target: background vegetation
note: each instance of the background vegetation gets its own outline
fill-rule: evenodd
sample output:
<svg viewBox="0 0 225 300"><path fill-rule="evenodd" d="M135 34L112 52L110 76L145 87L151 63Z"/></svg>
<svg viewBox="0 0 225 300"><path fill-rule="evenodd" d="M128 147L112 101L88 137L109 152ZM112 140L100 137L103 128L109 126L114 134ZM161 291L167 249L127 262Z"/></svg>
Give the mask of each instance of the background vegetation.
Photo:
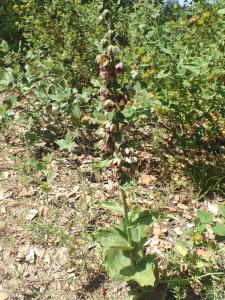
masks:
<svg viewBox="0 0 225 300"><path fill-rule="evenodd" d="M116 42L120 45L119 58L126 67L117 82L129 96L129 100L122 112L120 121L124 126L122 139L120 143L122 153L126 153L133 167L124 175L125 181L132 183L139 178L139 172L150 173L169 184L175 168L190 179L200 200L216 195L224 196L224 160L225 108L224 104L225 94L225 57L224 49L225 17L224 0L219 0L212 3L202 0L182 7L178 4L165 7L160 1L139 1L120 0L114 1L113 12L115 20ZM94 166L97 171L107 166L102 142L103 138L102 129L107 127L108 121L99 92L102 82L99 78L96 56L104 50L101 40L105 33L102 27L96 26L101 1L69 0L20 0L3 0L0 11L0 127L6 142L10 144L15 137L15 127L21 143L43 160L45 151L65 150L65 154L101 156L101 163ZM52 177L42 160L42 164L29 163L21 168L32 173L35 169L44 178L45 184L40 179L35 181L48 200ZM197 281L203 274L193 267L196 257L189 256L189 260L185 263L186 255L181 249L182 263L191 265L190 271ZM202 235L211 221L204 215L196 220L197 228L196 234ZM219 236L224 238L224 209L220 208L219 232ZM171 260L176 273L182 274L181 267ZM212 296L209 288L205 293L211 299L218 300L222 298ZM143 162L139 160L140 151L149 157ZM195 246L200 243L192 232ZM137 223L135 211L132 222ZM146 230L146 222L140 225ZM179 300L179 286L176 296ZM41 154L36 154L41 146Z"/></svg>

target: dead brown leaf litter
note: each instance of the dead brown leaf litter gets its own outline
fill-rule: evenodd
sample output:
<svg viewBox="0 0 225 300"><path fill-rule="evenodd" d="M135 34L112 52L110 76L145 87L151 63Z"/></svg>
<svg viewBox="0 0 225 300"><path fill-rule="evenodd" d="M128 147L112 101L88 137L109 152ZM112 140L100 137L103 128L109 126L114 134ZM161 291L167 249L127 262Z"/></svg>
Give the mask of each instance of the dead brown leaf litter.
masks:
<svg viewBox="0 0 225 300"><path fill-rule="evenodd" d="M21 151L19 147L12 147L7 150L2 146L0 150L0 169L2 176L0 182L0 267L2 271L0 275L0 296L18 300L33 299L111 299L114 295L116 299L125 297L128 287L124 284L117 284L110 281L104 272L100 250L90 239L90 235L95 229L117 221L119 216L112 216L104 209L95 207L93 202L110 200L117 201L117 192L110 185L110 174L102 176L97 172L93 172L92 166L95 161L93 157L77 156L73 154L66 156L57 153L50 165L51 170L54 175L48 200L34 180L34 176L28 177L25 183L18 168L18 160L23 161L27 158L29 151ZM146 244L146 253L155 253L161 260L160 269L165 270L168 264L166 252L173 248L186 229L193 230L195 226L193 221L196 215L196 209L203 208L217 216L218 208L223 199L219 196L199 202L193 186L189 186L188 179L175 174L172 180L160 182L158 173L150 174L147 168L139 177L141 183L133 185L130 191L130 200L131 204L140 203L144 209L151 209L171 215L170 217L155 224L149 228L149 238ZM207 249L199 248L197 254L205 260L213 257L213 252L209 253ZM182 257L185 249L178 248ZM207 239L212 238L209 228ZM145 161L147 156L143 154Z"/></svg>

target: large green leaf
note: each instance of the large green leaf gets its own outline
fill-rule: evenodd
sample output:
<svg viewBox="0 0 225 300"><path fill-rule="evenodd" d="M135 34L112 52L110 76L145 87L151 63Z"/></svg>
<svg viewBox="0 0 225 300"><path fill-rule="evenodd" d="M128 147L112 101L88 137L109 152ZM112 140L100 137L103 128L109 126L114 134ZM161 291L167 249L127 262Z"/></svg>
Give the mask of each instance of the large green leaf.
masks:
<svg viewBox="0 0 225 300"><path fill-rule="evenodd" d="M224 237L225 237L225 225L221 223L217 223L216 225L212 227L214 233L219 236Z"/></svg>
<svg viewBox="0 0 225 300"><path fill-rule="evenodd" d="M106 250L110 248L118 248L126 250L130 249L127 238L126 234L119 228L103 228L93 233L94 238L101 244L104 250Z"/></svg>
<svg viewBox="0 0 225 300"><path fill-rule="evenodd" d="M110 201L106 202L98 202L94 204L97 206L103 208L105 208L116 213L120 215L123 215L124 210L122 205L115 201L113 202L114 201Z"/></svg>
<svg viewBox="0 0 225 300"><path fill-rule="evenodd" d="M133 281L137 282L140 286L151 286L151 287L155 286L158 280L158 271L154 256L148 255L143 257L135 267L131 266L128 266L122 269L120 273L127 281Z"/></svg>
<svg viewBox="0 0 225 300"><path fill-rule="evenodd" d="M121 281L125 279L126 280L122 275L121 277L121 272L124 268L128 268L131 264L131 259L130 259L128 251L124 251L116 248L111 248L107 250L105 254L105 263L107 271L109 275L112 279L121 280Z"/></svg>
<svg viewBox="0 0 225 300"><path fill-rule="evenodd" d="M132 210L129 215L130 224L135 227L139 225L146 225L146 226L151 224L155 221L154 220L160 217L160 214L156 212L152 212L148 210L142 211L140 207L136 206L132 209Z"/></svg>
<svg viewBox="0 0 225 300"><path fill-rule="evenodd" d="M209 212L204 211L199 209L197 212L197 215L200 220L202 223L206 223L208 224L212 222L213 218L213 214Z"/></svg>

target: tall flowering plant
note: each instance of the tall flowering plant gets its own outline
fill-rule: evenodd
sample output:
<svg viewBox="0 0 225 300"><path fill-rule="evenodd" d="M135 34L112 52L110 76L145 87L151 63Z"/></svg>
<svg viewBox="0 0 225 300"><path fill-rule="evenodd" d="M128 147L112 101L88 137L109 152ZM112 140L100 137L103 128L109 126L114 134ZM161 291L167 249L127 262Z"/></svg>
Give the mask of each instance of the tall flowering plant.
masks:
<svg viewBox="0 0 225 300"><path fill-rule="evenodd" d="M101 245L103 249L105 258L105 265L109 275L116 280L134 281L140 286L155 286L158 277L157 264L154 256L144 254L144 244L147 240L146 227L152 223L154 219L154 214L149 211L142 211L140 207L135 206L130 211L127 205L125 190L120 186L120 192L122 200L122 206L118 203L104 203L104 206L114 211L123 215L122 221L116 227L107 227L99 230L94 233L94 237ZM116 8L113 0L104 0L99 10L100 14L97 24L102 24L108 29L101 41L102 51L96 58L96 62L99 67L99 75L102 80L102 85L99 92L107 119L107 123L104 124L104 151L109 155L114 157L110 162L110 166L113 171L113 176L114 182L117 182L118 186L121 185L121 177L123 162L123 158L119 147L117 141L121 140L122 132L122 124L124 117L121 112L124 108L128 101L129 97L123 86L119 83L118 77L124 72L124 64L119 58L119 47L117 41L117 34L115 28L114 12Z"/></svg>

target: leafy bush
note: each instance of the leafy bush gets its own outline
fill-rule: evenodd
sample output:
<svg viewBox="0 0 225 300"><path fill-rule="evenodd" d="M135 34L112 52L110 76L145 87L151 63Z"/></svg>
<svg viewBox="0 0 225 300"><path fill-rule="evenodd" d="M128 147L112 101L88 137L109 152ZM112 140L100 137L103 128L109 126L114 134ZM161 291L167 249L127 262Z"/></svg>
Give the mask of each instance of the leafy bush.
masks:
<svg viewBox="0 0 225 300"><path fill-rule="evenodd" d="M224 28L224 9L221 1L213 5L207 4L198 4L185 8L178 7L166 12L160 6L151 4L147 1L143 1L135 5L135 10L129 14L129 27L128 31L130 43L125 56L130 67L132 81L135 85L139 107L147 107L152 115L157 116L157 120L162 123L167 121L167 125L173 122L172 129L177 137L185 136L192 137L192 142L197 139L209 137L215 139L221 136L224 124L224 97L225 93L224 82L224 42L222 37Z"/></svg>
<svg viewBox="0 0 225 300"><path fill-rule="evenodd" d="M0 36L0 41L3 40L7 40L8 43L13 47L17 46L17 42L21 39L22 39L21 31L16 28L15 24L18 20L18 16L14 13L13 6L17 3L21 3L21 1L11 0L3 0L1 1L0 14L0 29L1 27Z"/></svg>
<svg viewBox="0 0 225 300"><path fill-rule="evenodd" d="M22 5L14 5L14 10L20 18L16 25L23 31L23 35L27 43L37 57L36 59L42 60L43 57L51 57L53 65L58 62L62 62L67 79L73 86L80 87L90 82L90 78L94 73L95 68L93 63L96 52L96 41L95 43L96 33L95 25L96 19L96 3L81 4L79 0L69 1L54 0L52 1L24 0Z"/></svg>

